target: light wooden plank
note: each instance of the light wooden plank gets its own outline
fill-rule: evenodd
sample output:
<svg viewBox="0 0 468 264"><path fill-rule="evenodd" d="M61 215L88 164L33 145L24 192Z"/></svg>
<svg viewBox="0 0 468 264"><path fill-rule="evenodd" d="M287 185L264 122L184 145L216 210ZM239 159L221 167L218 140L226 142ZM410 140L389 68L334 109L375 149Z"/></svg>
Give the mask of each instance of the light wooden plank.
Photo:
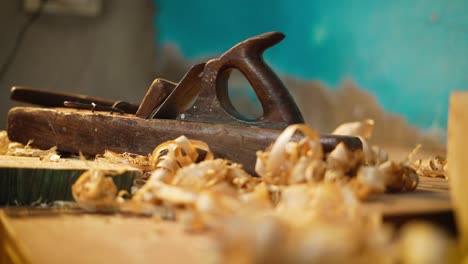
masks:
<svg viewBox="0 0 468 264"><path fill-rule="evenodd" d="M183 225L173 222L159 220L154 218L117 215L61 214L52 212L26 217L9 215L6 220L15 232L15 236L23 246L24 254L30 257L33 263L122 263L212 263L215 249L208 234L191 234L184 231Z"/></svg>
<svg viewBox="0 0 468 264"><path fill-rule="evenodd" d="M451 189L451 193L459 232L461 241L461 248L463 252L468 252L468 196L467 192L468 188L468 117L468 92L456 92L451 95L448 126L448 172Z"/></svg>

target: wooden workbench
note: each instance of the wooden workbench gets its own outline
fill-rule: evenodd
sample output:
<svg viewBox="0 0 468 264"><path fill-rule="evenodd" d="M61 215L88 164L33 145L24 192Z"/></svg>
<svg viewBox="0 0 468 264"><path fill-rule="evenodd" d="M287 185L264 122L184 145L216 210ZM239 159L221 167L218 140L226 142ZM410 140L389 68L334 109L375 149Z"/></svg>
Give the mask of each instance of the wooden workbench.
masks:
<svg viewBox="0 0 468 264"><path fill-rule="evenodd" d="M161 260L165 263L207 263L215 261L215 250L209 233L199 234L192 234L185 231L183 225L169 221L162 221L153 217L141 217L116 214L87 214L78 209L59 209L4 208L0 212L0 234L2 238L2 250L0 254L0 262L4 264L7 259L15 259L22 263L32 259L36 263L108 263L111 259L113 263L146 263ZM416 191L398 194L387 194L375 196L365 202L364 207L370 210L379 211L383 213L385 221L400 225L405 222L416 219L421 219L437 221L441 224L446 225L449 230L455 230L454 226L448 184L446 179L421 177L419 186ZM393 151L392 158L397 160L406 155L407 151Z"/></svg>

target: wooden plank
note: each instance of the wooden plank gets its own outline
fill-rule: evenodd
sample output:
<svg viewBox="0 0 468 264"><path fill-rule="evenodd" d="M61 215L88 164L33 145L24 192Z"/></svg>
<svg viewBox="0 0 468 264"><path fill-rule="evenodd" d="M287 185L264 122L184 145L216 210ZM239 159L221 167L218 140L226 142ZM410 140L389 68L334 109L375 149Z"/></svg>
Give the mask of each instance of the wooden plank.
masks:
<svg viewBox="0 0 468 264"><path fill-rule="evenodd" d="M36 215L32 214L28 217L24 217L12 214L6 214L3 224L7 221L19 243L24 246L19 254L27 256L35 263L164 263L202 263L213 262L214 250L210 241L210 236L205 233L204 235L190 234L184 231L183 226L175 222L161 221L154 218L116 215L98 215L62 214L51 212ZM0 246L4 249L5 245Z"/></svg>
<svg viewBox="0 0 468 264"><path fill-rule="evenodd" d="M80 209L48 209L44 210L11 208L6 211L4 220L8 223L14 233L14 237L20 246L16 255L29 257L36 263L149 263L157 262L170 263L202 263L211 262L216 258L215 249L212 245L211 234L207 233L199 234L192 234L185 231L180 223L170 222L148 217L140 217L120 215L84 214ZM383 212L385 216L405 215L410 219L414 215L447 212L451 211L447 180L423 177L421 181L423 187L414 192L376 196L363 205L369 210L377 210ZM60 248L60 250L50 250L55 248Z"/></svg>
<svg viewBox="0 0 468 264"><path fill-rule="evenodd" d="M448 181L444 179L438 178L420 177L420 185L414 192L384 194L372 196L369 200L364 203L364 207L370 210L380 211L384 216L406 216L426 214L445 212L449 212L452 211Z"/></svg>
<svg viewBox="0 0 468 264"><path fill-rule="evenodd" d="M142 172L130 166L124 165L118 165L100 161L84 161L77 159L61 159L57 162L47 161L42 161L38 158L30 157L0 156L0 205L29 205L34 202L49 202L59 200L72 201L71 186L84 171L93 168L118 172L114 177L114 181L119 189L130 191L134 178L139 176Z"/></svg>
<svg viewBox="0 0 468 264"><path fill-rule="evenodd" d="M456 92L451 95L450 102L448 129L448 165L450 184L452 195L453 204L455 211L456 219L461 240L461 252L468 252L468 197L467 193L468 185L468 142L467 138L468 134L468 92Z"/></svg>
<svg viewBox="0 0 468 264"><path fill-rule="evenodd" d="M213 262L216 258L210 233L196 234L186 232L180 223L160 220L156 218L111 214L85 214L79 209L25 209L11 208L1 212L4 216L2 223L0 218L0 225L6 223L12 233L10 237L15 238L7 243L17 243L11 246L17 249L15 255L27 257L37 263L151 263L157 262L170 263L202 263ZM404 215L408 216L434 212L449 211L447 181L443 179L426 178L421 181L426 184L426 188L421 187L416 192L401 194L388 194L377 196L363 205L369 210L378 210L384 212L384 216Z"/></svg>

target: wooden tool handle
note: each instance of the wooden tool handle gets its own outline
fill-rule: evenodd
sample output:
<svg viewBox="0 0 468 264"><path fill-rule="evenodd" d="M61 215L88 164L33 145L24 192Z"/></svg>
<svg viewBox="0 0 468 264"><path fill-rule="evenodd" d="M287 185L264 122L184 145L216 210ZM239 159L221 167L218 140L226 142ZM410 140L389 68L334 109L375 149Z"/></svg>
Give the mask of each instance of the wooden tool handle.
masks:
<svg viewBox="0 0 468 264"><path fill-rule="evenodd" d="M10 99L15 101L48 107L64 107L64 102L67 101L79 103L88 104L94 103L98 105L111 108L115 104L121 101L119 101L84 95L68 93L23 86L15 86L11 88ZM121 102L123 103L119 105L119 109L126 113L135 114L139 106L131 103Z"/></svg>
<svg viewBox="0 0 468 264"><path fill-rule="evenodd" d="M225 123L249 125L260 127L282 129L286 127L290 124L305 122L295 102L282 82L279 78L263 60L262 55L265 50L281 41L284 37L283 33L275 32L270 32L249 39L236 45L225 53L219 58L208 61L206 64L201 77L200 92L198 97L192 107L185 111L184 116L185 121L191 119L204 122L219 123ZM263 115L255 120L249 120L239 113L232 104L228 94L228 81L230 74L233 69L238 69L246 78L254 90L263 108Z"/></svg>

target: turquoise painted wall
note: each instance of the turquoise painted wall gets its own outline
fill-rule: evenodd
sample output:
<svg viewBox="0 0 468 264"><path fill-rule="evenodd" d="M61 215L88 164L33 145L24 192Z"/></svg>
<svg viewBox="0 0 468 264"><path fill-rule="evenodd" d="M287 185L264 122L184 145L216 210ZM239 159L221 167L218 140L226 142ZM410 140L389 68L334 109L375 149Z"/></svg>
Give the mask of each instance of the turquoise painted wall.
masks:
<svg viewBox="0 0 468 264"><path fill-rule="evenodd" d="M273 0L265 1L243 0L232 1L210 0L199 1L185 0L156 0L159 9L154 21L158 31L158 42L175 44L188 59L209 55L218 55L236 43L248 37L268 31L283 31L287 37L281 44L266 52L266 59L278 72L305 79L319 79L335 88L343 78L351 78L361 87L373 93L386 110L403 115L409 122L423 128L446 128L449 93L453 90L468 89L468 0L381 0L341 1Z"/></svg>

